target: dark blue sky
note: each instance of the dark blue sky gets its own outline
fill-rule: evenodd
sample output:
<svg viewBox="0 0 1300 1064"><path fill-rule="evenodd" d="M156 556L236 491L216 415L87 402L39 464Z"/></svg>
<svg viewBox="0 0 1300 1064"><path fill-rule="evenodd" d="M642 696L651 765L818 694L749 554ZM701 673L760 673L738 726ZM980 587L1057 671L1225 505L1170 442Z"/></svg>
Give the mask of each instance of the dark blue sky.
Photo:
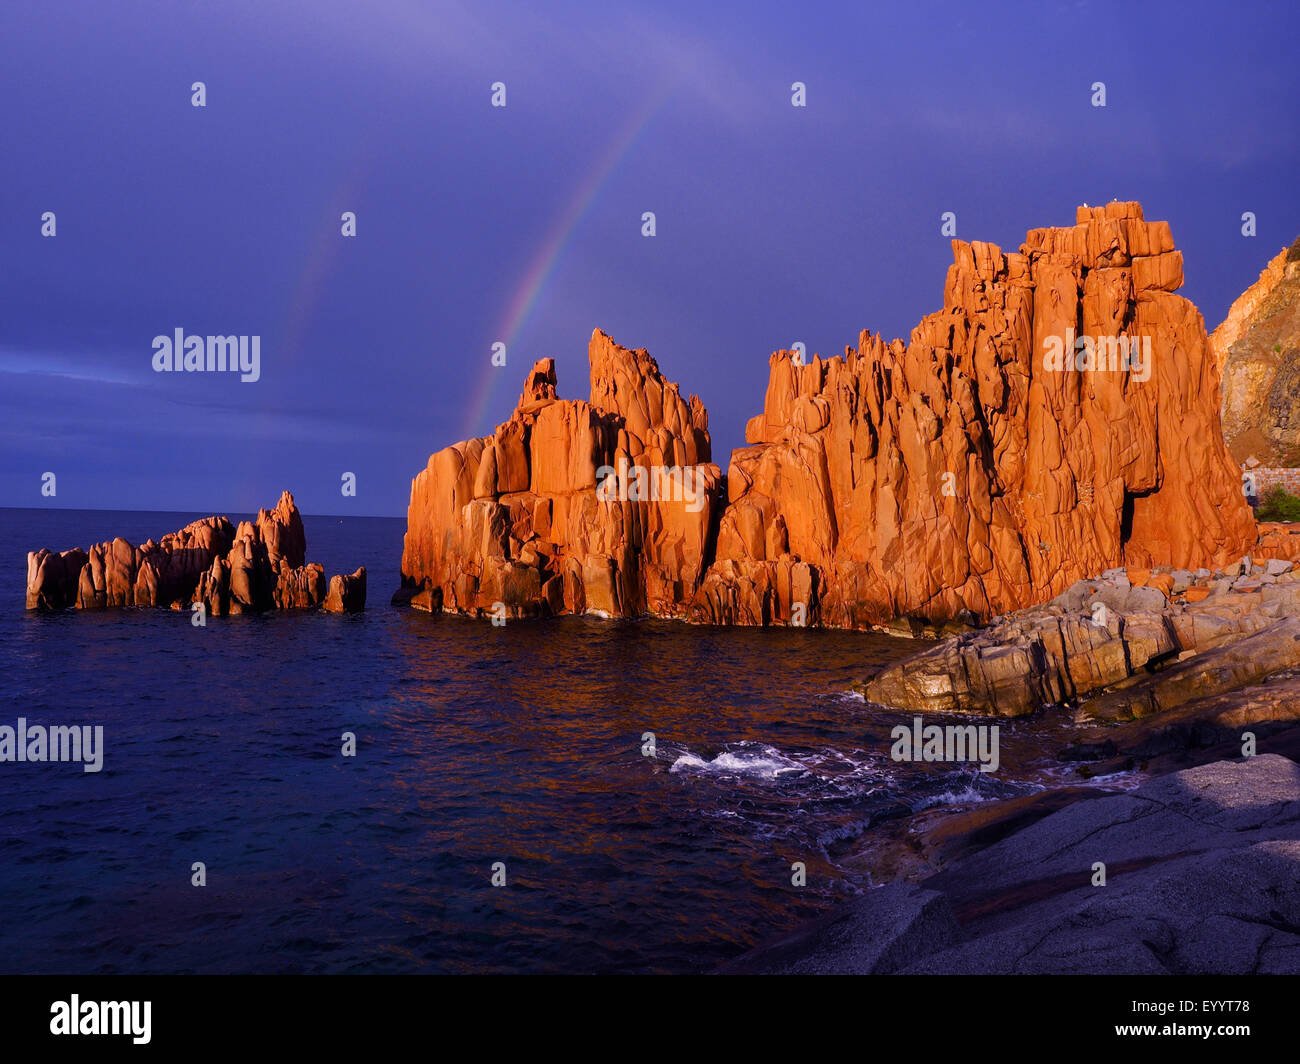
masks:
<svg viewBox="0 0 1300 1064"><path fill-rule="evenodd" d="M1076 203L1139 198L1149 218L1169 219L1187 265L1184 292L1214 325L1275 252L1300 232L1300 18L1293 4L1100 3L808 4L423 3L418 0L117 3L3 0L0 28L0 505L240 512L271 504L286 486L306 513L404 514L411 479L433 451L506 418L535 357L556 356L562 397L587 396L586 341L597 325L628 346L648 346L668 375L708 404L718 460L743 443L743 421L761 409L769 351L801 339L812 353L837 354L864 328L905 337L921 316L939 307L950 250L939 215L955 211L959 236L1017 247L1028 227L1072 223ZM176 330L261 336L261 380L152 372L152 337ZM508 342L507 367L490 368L491 344ZM356 211L358 236L341 237L339 215ZM791 107L791 82L807 83L808 107ZM57 473L57 498L40 497L43 472ZM357 498L340 496L342 472L357 474ZM507 108L489 106L494 81L506 82ZM1259 236L1242 237L1240 215L1255 211ZM192 82L206 82L207 108L191 107ZM1092 82L1106 82L1107 107L1090 106ZM641 237L641 212L656 212L657 236ZM43 211L56 212L57 237L41 237Z"/></svg>

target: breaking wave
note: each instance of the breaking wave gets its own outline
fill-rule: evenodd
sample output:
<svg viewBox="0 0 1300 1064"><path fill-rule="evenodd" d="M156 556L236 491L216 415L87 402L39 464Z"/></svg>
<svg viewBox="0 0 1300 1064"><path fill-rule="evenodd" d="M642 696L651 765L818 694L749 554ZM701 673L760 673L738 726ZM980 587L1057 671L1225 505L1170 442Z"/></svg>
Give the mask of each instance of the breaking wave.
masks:
<svg viewBox="0 0 1300 1064"><path fill-rule="evenodd" d="M810 771L808 767L782 754L771 746L762 745L754 749L739 748L722 752L710 760L688 751L677 757L669 770L674 773L696 772L727 776L743 776L767 779L787 778L806 774Z"/></svg>

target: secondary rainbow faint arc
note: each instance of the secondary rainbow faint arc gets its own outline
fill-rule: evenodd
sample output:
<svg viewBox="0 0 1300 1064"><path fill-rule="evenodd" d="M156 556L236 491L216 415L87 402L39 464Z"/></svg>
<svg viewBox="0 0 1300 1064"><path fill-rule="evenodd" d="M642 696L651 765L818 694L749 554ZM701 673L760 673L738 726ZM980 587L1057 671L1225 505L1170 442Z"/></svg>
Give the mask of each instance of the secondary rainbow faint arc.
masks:
<svg viewBox="0 0 1300 1064"><path fill-rule="evenodd" d="M458 438L469 439L479 434L479 428L494 394L497 382L503 375L522 382L524 372L518 368L531 364L531 357L519 362L508 361L516 355L512 347L537 305L542 291L553 275L562 253L605 184L645 130L669 94L667 85L650 96L617 133L596 164L589 168L587 176L535 255L508 305L507 312L491 342L503 341L507 348L507 367L496 367L491 364L489 349L481 355L485 366L468 407L468 414Z"/></svg>

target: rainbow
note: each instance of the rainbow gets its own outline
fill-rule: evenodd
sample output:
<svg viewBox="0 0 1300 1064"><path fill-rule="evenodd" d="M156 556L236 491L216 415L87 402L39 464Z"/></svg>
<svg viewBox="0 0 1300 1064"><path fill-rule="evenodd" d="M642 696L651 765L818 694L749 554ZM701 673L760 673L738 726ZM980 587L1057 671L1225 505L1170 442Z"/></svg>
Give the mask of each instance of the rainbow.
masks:
<svg viewBox="0 0 1300 1064"><path fill-rule="evenodd" d="M558 217L518 285L492 339L506 343L508 357L516 340L528 322L570 241L607 182L647 128L670 93L665 86L650 95L617 132L595 164L588 169L586 177L565 209ZM509 368L493 366L486 350L482 355L484 368L476 386L457 439L469 439L479 434L500 378L509 373Z"/></svg>
<svg viewBox="0 0 1300 1064"><path fill-rule="evenodd" d="M303 269L293 290L283 325L280 352L285 361L296 361L302 353L304 341L326 289L326 282L337 266L347 240L340 239L339 216L343 210L357 210L364 214L362 201L364 185L371 168L371 149L374 139L373 131L367 130L364 134L355 158L355 164L338 187L321 205L321 212L329 221L317 230L312 244L304 260Z"/></svg>

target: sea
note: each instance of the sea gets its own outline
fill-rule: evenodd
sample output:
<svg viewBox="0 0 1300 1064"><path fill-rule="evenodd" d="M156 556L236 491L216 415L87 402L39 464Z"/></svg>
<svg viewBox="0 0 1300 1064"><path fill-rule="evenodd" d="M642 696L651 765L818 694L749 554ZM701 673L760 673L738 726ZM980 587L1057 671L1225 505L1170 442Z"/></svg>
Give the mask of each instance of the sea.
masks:
<svg viewBox="0 0 1300 1064"><path fill-rule="evenodd" d="M1055 758L1069 731L1059 720L1000 721L1000 770L985 774L972 764L894 762L890 730L912 717L868 704L851 686L874 668L916 652L918 643L879 633L800 629L705 628L672 621L577 617L492 623L393 607L405 523L402 519L304 516L309 558L333 573L368 568L367 610L351 617L311 612L213 618L196 627L187 611L143 609L45 614L25 611L26 551L161 537L204 514L0 508L0 724L103 726L102 770L88 773L80 763L0 762L0 970L20 973L704 973L876 884L849 859L881 824L930 808L968 806L1072 782Z"/></svg>

